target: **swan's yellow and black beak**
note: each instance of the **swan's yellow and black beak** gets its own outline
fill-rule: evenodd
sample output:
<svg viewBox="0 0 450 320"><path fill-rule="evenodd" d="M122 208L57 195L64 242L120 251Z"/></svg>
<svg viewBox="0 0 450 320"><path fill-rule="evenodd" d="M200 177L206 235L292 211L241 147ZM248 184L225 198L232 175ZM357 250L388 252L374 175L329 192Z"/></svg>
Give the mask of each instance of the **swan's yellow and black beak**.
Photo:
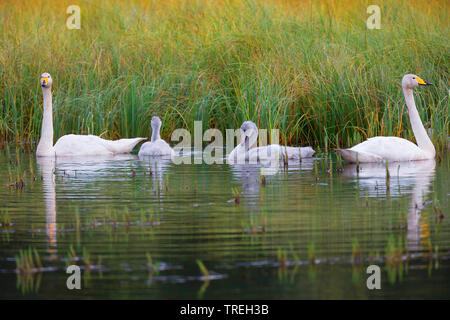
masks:
<svg viewBox="0 0 450 320"><path fill-rule="evenodd" d="M430 83L426 81L425 81L422 79L418 77L415 78L419 85L432 85L432 83Z"/></svg>
<svg viewBox="0 0 450 320"><path fill-rule="evenodd" d="M49 82L48 77L41 77L41 87L47 87L47 86Z"/></svg>

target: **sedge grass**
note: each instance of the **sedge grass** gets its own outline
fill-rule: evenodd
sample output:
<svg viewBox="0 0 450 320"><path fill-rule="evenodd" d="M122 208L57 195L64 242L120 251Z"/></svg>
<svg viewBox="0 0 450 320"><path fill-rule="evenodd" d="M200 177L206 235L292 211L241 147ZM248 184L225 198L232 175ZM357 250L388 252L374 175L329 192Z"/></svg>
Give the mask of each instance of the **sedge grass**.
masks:
<svg viewBox="0 0 450 320"><path fill-rule="evenodd" d="M81 30L67 30L65 10L73 1L65 0L56 2L23 0L0 2L0 77L0 140L11 142L35 141L39 138L42 118L42 95L38 80L41 73L50 72L53 77L54 129L55 139L67 133L96 134L109 139L150 135L150 120L153 115L159 115L163 122L161 136L167 140L174 128L186 128L192 132L194 120L201 120L204 128L238 128L244 120L254 120L260 128L281 129L281 144L323 146L325 151L338 146L348 147L375 135L392 135L414 140L408 118L399 81L405 73L416 73L435 85L415 90L415 96L421 118L430 132L438 153L442 154L448 147L448 93L450 53L448 41L449 27L449 9L447 1L378 1L381 11L381 30L368 30L366 25L368 1L319 1L217 0L131 1L81 0L77 2L81 9Z"/></svg>

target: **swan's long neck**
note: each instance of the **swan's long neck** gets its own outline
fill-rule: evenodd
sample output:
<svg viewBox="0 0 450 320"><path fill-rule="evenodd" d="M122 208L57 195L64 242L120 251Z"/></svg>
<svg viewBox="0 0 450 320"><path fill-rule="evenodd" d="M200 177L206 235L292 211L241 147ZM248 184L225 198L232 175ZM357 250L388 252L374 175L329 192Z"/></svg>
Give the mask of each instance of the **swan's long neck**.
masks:
<svg viewBox="0 0 450 320"><path fill-rule="evenodd" d="M430 138L429 137L425 129L421 120L414 101L413 93L412 89L407 88L403 88L406 104L408 108L408 111L411 125L417 144L419 148L429 153L434 157L435 153L435 149Z"/></svg>
<svg viewBox="0 0 450 320"><path fill-rule="evenodd" d="M240 145L241 149L242 147L245 153L246 152L250 149L250 138L247 136L246 135Z"/></svg>
<svg viewBox="0 0 450 320"><path fill-rule="evenodd" d="M151 142L153 142L160 139L160 125L156 124L155 126L152 126L152 133Z"/></svg>
<svg viewBox="0 0 450 320"><path fill-rule="evenodd" d="M37 149L37 156L46 156L51 154L53 147L53 131L52 108L52 96L50 88L43 88L43 118L41 132L41 137Z"/></svg>
<svg viewBox="0 0 450 320"><path fill-rule="evenodd" d="M240 144L247 152L250 148L250 147L254 145L257 140L258 134L258 130L257 128L255 129L250 129L246 131L241 139L242 139Z"/></svg>

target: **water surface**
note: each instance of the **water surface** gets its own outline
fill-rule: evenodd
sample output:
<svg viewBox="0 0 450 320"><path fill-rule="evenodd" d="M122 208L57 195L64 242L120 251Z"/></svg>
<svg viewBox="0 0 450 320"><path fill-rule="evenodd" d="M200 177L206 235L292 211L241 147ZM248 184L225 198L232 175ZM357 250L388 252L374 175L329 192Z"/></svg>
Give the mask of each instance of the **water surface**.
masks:
<svg viewBox="0 0 450 320"><path fill-rule="evenodd" d="M449 159L389 165L390 179L387 186L385 165L362 165L358 174L355 165L348 165L338 172L335 158L330 175L329 159L322 158L293 161L261 183L259 165L197 164L174 165L169 159L140 158L134 154L115 157L36 159L34 154L11 148L10 152L0 151L0 224L0 298L120 298L173 299L188 298L219 299L295 299L450 298L450 219L448 207ZM16 257L20 251L27 248L37 249L43 268L19 272L16 268ZM82 290L68 290L66 268L70 263L82 267ZM366 269L371 263L381 267L381 290L368 290ZM8 186L23 176L24 186ZM198 260L209 270L207 275L201 272Z"/></svg>

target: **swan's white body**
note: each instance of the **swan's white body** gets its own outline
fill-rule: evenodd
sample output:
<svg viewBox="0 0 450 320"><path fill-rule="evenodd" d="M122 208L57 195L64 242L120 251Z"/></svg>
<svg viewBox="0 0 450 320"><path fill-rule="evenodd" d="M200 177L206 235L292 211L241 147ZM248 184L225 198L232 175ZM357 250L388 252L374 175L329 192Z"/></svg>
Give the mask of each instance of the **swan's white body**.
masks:
<svg viewBox="0 0 450 320"><path fill-rule="evenodd" d="M279 160L280 158L295 159L311 157L316 152L310 147L288 147L274 144L252 148L249 148L256 142L258 135L258 129L255 123L251 121L246 121L241 126L241 142L232 150L228 156L228 163L238 163L242 164L246 162L253 162L269 160Z"/></svg>
<svg viewBox="0 0 450 320"><path fill-rule="evenodd" d="M256 161L261 161L273 159L278 159L282 158L287 157L287 159L299 159L301 151L301 158L306 158L311 157L316 152L310 147L303 147L299 148L291 147L286 147L274 144L274 145L263 146L250 149L246 150L245 145L239 145L230 153L228 157L228 161L231 162L243 160Z"/></svg>
<svg viewBox="0 0 450 320"><path fill-rule="evenodd" d="M131 152L134 147L141 141L147 138L122 139L114 141L103 139L97 136L91 135L77 135L71 134L63 136L53 146L53 129L52 100L51 87L52 81L51 77L48 73L44 73L41 77L41 84L43 92L44 107L41 137L36 152L37 157L64 156L84 156L107 155L111 155Z"/></svg>
<svg viewBox="0 0 450 320"><path fill-rule="evenodd" d="M385 137L380 136L371 138L349 149L338 150L337 152L341 154L345 160L352 162L356 162L356 153L358 153L358 162L374 162L385 161L387 160L393 162L408 161L433 159L435 154L425 152L415 144L405 139L391 136Z"/></svg>
<svg viewBox="0 0 450 320"><path fill-rule="evenodd" d="M390 161L395 162L434 159L435 155L435 149L422 123L415 104L412 89L419 85L430 85L430 83L424 81L415 75L408 74L403 77L402 86L404 94L412 129L417 142L417 145L408 140L396 137L373 137L349 149L339 149L335 151L342 155L344 159L350 162L369 162Z"/></svg>
<svg viewBox="0 0 450 320"><path fill-rule="evenodd" d="M161 122L160 117L153 117L151 122L152 128L152 134L151 141L144 143L141 147L139 152L139 156L143 156L147 155L154 156L164 156L168 155L172 156L176 154L175 153L168 143L160 138L160 132Z"/></svg>
<svg viewBox="0 0 450 320"><path fill-rule="evenodd" d="M70 134L62 137L57 141L53 148L56 156L77 156L81 155L85 156L100 155L111 155L131 152L136 144L145 139L146 138L123 139L112 141L103 139L97 136L91 135L78 135Z"/></svg>

